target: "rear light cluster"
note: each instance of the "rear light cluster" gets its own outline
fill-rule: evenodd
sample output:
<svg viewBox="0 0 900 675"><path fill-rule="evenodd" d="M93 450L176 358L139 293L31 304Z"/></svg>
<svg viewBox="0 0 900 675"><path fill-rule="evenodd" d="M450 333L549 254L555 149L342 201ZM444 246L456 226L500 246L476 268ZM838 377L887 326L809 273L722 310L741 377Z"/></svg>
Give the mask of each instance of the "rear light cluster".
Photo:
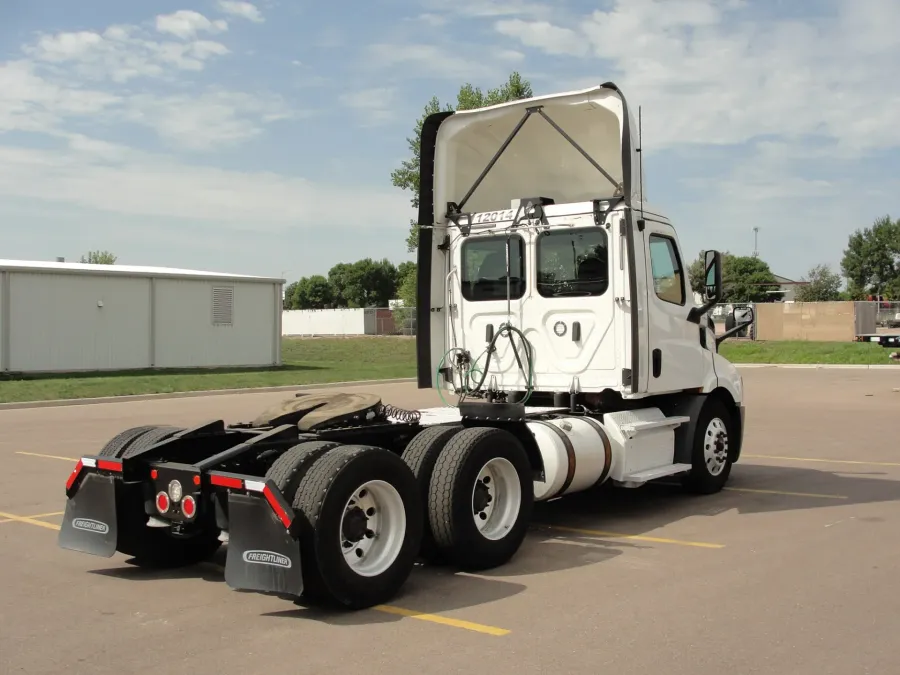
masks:
<svg viewBox="0 0 900 675"><path fill-rule="evenodd" d="M155 500L156 508L160 514L165 514L169 512L173 505L180 503L183 516L188 519L194 518L197 513L197 503L194 497L190 495L183 495L183 489L181 483L177 480L171 480L167 487L167 491L161 491L157 493ZM200 482L199 475L193 477L193 483L197 486ZM155 469L151 471L151 477L155 479L159 475Z"/></svg>

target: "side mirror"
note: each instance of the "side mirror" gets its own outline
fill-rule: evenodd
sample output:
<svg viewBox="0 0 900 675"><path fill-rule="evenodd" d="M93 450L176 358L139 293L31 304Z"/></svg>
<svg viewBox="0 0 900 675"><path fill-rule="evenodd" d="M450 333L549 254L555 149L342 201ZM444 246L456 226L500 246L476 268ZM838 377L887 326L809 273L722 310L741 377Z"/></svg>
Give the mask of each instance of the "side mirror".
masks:
<svg viewBox="0 0 900 675"><path fill-rule="evenodd" d="M707 302L713 304L718 303L721 298L722 292L722 276L721 253L717 251L711 250L705 252L704 258L705 280L705 291L704 295Z"/></svg>

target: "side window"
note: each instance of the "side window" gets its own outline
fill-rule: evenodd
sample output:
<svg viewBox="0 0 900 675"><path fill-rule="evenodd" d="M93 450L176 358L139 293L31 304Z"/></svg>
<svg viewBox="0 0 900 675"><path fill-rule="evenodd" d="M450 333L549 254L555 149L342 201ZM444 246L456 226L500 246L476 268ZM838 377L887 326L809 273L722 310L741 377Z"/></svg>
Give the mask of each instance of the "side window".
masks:
<svg viewBox="0 0 900 675"><path fill-rule="evenodd" d="M650 234L649 241L652 273L656 295L663 301L678 305L684 305L686 300L684 285L684 273L673 238L657 234Z"/></svg>
<svg viewBox="0 0 900 675"><path fill-rule="evenodd" d="M537 291L544 297L582 296L600 296L609 288L608 239L605 229L589 228L555 230L539 234L537 246Z"/></svg>
<svg viewBox="0 0 900 675"><path fill-rule="evenodd" d="M507 240L509 244L509 295L511 299L519 299L524 295L526 283L523 240L519 235L508 237L504 236L473 236L463 244L461 253L462 263L461 280L462 296L469 301L507 300L506 258Z"/></svg>

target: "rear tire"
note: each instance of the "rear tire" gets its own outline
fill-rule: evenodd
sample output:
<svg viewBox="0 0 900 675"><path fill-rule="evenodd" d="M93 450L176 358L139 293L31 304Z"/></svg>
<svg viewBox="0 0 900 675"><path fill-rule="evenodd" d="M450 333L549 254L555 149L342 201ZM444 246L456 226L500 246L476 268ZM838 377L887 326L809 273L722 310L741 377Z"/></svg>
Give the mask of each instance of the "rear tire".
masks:
<svg viewBox="0 0 900 675"><path fill-rule="evenodd" d="M420 547L424 522L422 502L415 476L403 460L389 450L365 446L343 446L334 449L315 461L298 485L293 508L300 520L299 535L306 597L315 600L330 600L349 609L362 609L386 602L398 592L411 573Z"/></svg>
<svg viewBox="0 0 900 675"><path fill-rule="evenodd" d="M123 452L140 436L161 427L157 425L146 425L127 429L121 432L108 441L98 454L98 456L120 458Z"/></svg>
<svg viewBox="0 0 900 675"><path fill-rule="evenodd" d="M430 483L428 510L430 525L438 546L446 556L463 570L475 571L493 568L508 562L520 547L526 535L534 503L533 482L527 453L519 440L507 430L489 427L465 428L452 438L438 459Z"/></svg>
<svg viewBox="0 0 900 675"><path fill-rule="evenodd" d="M288 502L292 502L295 498L297 487L310 468L322 455L341 444L335 442L309 441L293 446L276 460L266 473L265 478L273 481Z"/></svg>
<svg viewBox="0 0 900 675"><path fill-rule="evenodd" d="M416 435L408 445L402 454L402 458L411 469L418 483L423 503L427 509L430 482L437 459L446 446L450 439L463 430L462 425L430 427ZM429 519L425 518L420 556L427 561L435 564L444 562L441 552L436 543L431 528Z"/></svg>

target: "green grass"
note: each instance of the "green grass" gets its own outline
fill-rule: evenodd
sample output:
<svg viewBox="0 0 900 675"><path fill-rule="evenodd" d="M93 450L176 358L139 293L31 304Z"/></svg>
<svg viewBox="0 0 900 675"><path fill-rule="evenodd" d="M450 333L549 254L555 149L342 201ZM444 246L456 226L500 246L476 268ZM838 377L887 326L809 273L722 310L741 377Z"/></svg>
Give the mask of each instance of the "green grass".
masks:
<svg viewBox="0 0 900 675"><path fill-rule="evenodd" d="M730 339L723 342L719 347L719 353L730 361L737 364L748 363L847 365L888 365L892 363L888 356L893 351L874 344L850 342L827 342L793 341L761 342Z"/></svg>
<svg viewBox="0 0 900 675"><path fill-rule="evenodd" d="M210 390L327 383L343 381L415 377L415 340L407 337L353 337L347 338L284 339L282 343L282 367L262 369L225 368L221 369L177 369L156 372L128 371L82 374L25 375L20 379L0 379L0 403Z"/></svg>
<svg viewBox="0 0 900 675"><path fill-rule="evenodd" d="M299 339L287 338L283 340L283 367L267 369L229 369L146 371L129 371L105 373L24 376L20 379L0 379L0 403L116 396L127 395L327 383L343 381L415 377L415 340L408 337L373 337ZM720 353L734 363L853 364L889 364L890 350L875 345L858 343L778 342L751 342L731 339L720 344Z"/></svg>

